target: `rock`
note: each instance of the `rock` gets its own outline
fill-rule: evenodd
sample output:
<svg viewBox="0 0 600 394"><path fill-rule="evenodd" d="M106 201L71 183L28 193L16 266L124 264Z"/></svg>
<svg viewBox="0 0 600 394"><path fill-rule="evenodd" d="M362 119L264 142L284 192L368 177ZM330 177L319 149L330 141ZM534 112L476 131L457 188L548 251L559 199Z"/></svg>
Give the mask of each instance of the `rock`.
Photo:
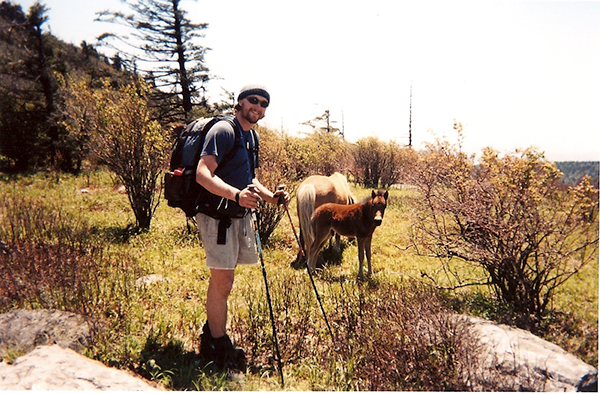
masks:
<svg viewBox="0 0 600 394"><path fill-rule="evenodd" d="M157 274L151 274L138 278L135 282L136 287L141 287L148 286L155 283L164 282L170 282L169 280L161 275Z"/></svg>
<svg viewBox="0 0 600 394"><path fill-rule="evenodd" d="M0 361L12 354L25 354L40 345L47 345L55 343L81 353L88 344L90 337L89 325L82 316L67 312L55 310L14 310L0 315Z"/></svg>
<svg viewBox="0 0 600 394"><path fill-rule="evenodd" d="M597 390L597 369L585 363L556 345L542 339L524 330L495 323L477 317L469 317L470 330L479 341L480 364L474 374L471 374L470 380L474 389L484 391L490 390L511 391L582 391ZM490 382L495 382L495 387L490 387Z"/></svg>
<svg viewBox="0 0 600 394"><path fill-rule="evenodd" d="M108 390L131 391L144 391L159 390L156 386L125 371L107 367L101 363L81 355L70 349L57 345L38 347L28 354L16 359L11 366L4 362L0 363L0 390Z"/></svg>

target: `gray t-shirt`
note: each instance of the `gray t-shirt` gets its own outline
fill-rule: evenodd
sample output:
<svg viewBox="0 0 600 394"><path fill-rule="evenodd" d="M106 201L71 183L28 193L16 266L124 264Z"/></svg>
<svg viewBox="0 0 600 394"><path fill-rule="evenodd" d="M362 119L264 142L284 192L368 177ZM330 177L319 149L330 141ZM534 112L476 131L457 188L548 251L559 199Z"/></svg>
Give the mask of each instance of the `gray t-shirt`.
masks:
<svg viewBox="0 0 600 394"><path fill-rule="evenodd" d="M253 175L253 168L258 168L258 134L250 131L243 131L237 120L234 120L242 135L240 141L241 146L234 148L235 138L235 130L228 121L219 121L207 132L202 151L201 156L210 155L216 156L216 160L219 165L214 173L227 183L239 189L243 189L248 185L252 183ZM229 153L232 149L236 149L234 157L232 157L221 166L222 161Z"/></svg>

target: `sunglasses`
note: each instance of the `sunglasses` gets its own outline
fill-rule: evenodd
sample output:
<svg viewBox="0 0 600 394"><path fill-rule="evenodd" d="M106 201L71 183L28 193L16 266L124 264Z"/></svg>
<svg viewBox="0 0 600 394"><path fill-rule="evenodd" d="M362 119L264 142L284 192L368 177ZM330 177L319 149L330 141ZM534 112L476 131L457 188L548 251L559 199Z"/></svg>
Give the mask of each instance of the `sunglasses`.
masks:
<svg viewBox="0 0 600 394"><path fill-rule="evenodd" d="M269 104L269 102L265 100L259 100L257 97L251 96L246 99L252 104L255 105L260 103L260 106L263 108L267 108Z"/></svg>

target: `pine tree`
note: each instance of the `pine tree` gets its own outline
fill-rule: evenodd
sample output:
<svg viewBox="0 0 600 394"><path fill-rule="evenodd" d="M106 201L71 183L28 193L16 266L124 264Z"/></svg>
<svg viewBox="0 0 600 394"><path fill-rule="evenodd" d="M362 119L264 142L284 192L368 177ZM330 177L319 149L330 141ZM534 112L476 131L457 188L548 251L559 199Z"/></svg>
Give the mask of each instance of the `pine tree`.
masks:
<svg viewBox="0 0 600 394"><path fill-rule="evenodd" d="M56 87L52 72L47 60L46 34L43 33L42 27L47 21L47 8L37 2L30 7L28 14L24 14L20 6L5 1L0 4L0 145L0 165L19 171L25 170L41 162L46 155L53 159L51 150L56 138L56 130L48 127L47 120L54 107L53 97Z"/></svg>
<svg viewBox="0 0 600 394"><path fill-rule="evenodd" d="M119 51L125 43L131 50L121 51L128 60L121 58L122 64L131 71L142 73L153 87L157 87L159 96L156 101L161 103L161 121L186 120L195 105L207 106L204 94L204 85L210 78L208 69L205 65L205 54L208 48L196 44L197 39L203 37L202 33L209 25L205 23L201 24L192 23L186 16L186 12L180 7L180 0L130 0L126 2L133 11L132 15L107 10L97 13L96 21L115 23L125 26L133 32L129 35L118 35L114 33L105 33L98 38L103 45ZM165 108L165 102L170 103Z"/></svg>

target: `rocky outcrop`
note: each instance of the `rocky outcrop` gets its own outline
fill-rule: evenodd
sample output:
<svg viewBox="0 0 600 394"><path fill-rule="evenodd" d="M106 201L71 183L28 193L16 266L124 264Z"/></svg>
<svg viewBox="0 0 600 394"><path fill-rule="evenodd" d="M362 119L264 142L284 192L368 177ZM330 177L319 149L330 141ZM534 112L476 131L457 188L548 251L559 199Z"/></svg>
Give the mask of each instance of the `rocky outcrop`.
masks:
<svg viewBox="0 0 600 394"><path fill-rule="evenodd" d="M107 367L100 362L90 359L71 350L58 345L36 347L30 354L17 358L10 366L4 362L0 363L0 390L107 390L130 391L143 391L158 390L158 388L150 383L125 371Z"/></svg>

